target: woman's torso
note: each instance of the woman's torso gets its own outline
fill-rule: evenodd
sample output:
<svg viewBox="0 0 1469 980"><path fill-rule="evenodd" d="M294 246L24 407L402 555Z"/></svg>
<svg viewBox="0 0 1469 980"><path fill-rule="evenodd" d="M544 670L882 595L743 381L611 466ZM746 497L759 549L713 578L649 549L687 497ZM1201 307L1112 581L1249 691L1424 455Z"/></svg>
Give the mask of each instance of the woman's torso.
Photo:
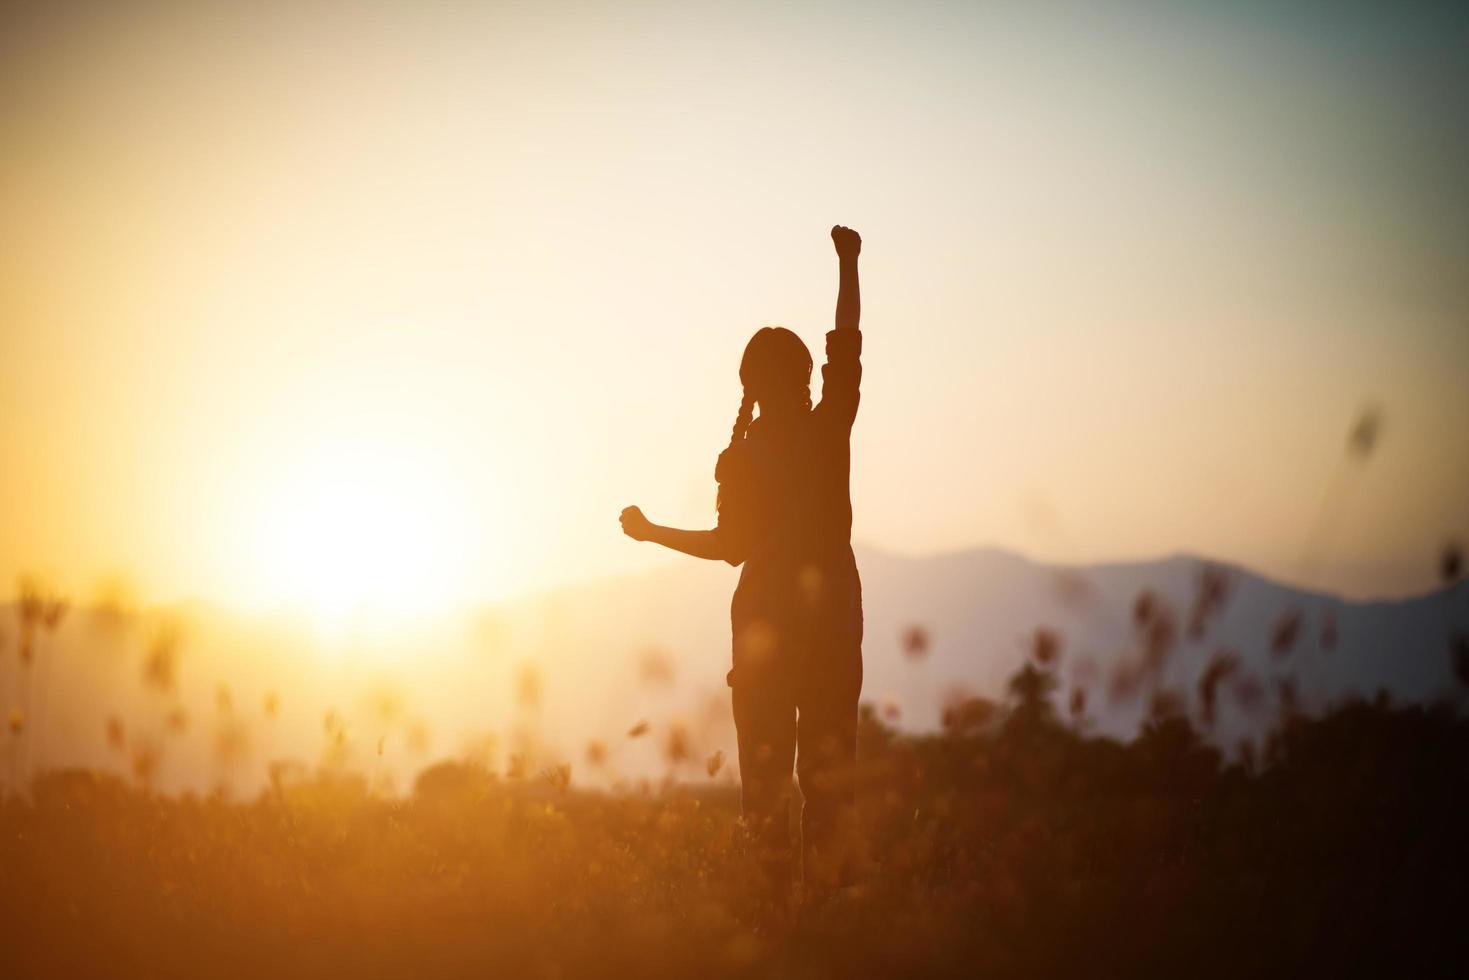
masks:
<svg viewBox="0 0 1469 980"><path fill-rule="evenodd" d="M819 619L848 614L852 593L860 588L851 546L850 457L847 427L828 425L820 409L786 419L756 419L746 440L752 505L748 533L750 541L733 607L736 621L749 617L814 616Z"/></svg>

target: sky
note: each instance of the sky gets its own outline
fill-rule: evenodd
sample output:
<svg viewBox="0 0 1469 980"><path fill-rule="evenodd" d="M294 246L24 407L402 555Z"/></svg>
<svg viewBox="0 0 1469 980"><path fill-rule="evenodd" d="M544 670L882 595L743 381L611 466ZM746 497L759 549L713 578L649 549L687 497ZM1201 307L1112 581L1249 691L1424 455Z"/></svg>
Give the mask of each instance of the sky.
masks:
<svg viewBox="0 0 1469 980"><path fill-rule="evenodd" d="M286 3L7 4L0 30L0 583L33 571L82 596L110 581L158 602L196 596L245 607L440 609L674 560L620 536L617 512L636 502L657 522L705 527L713 522L713 465L739 405L739 352L758 326L789 325L819 354L837 288L828 227L843 222L863 233L864 393L853 441L854 538L909 555L995 545L1046 560L1083 563L1192 551L1351 596L1404 595L1432 584L1436 551L1469 528L1469 16L1451 5L1120 3ZM1345 452L1353 420L1370 409L1384 420L1370 459Z"/></svg>

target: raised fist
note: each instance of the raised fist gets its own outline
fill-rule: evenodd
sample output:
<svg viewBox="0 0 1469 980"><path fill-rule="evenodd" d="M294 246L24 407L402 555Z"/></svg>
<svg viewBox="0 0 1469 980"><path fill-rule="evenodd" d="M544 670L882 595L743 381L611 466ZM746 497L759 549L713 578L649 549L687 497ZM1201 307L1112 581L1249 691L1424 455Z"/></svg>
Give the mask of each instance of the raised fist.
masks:
<svg viewBox="0 0 1469 980"><path fill-rule="evenodd" d="M856 258L861 252L861 237L854 229L838 225L831 228L831 236L838 255L842 258Z"/></svg>

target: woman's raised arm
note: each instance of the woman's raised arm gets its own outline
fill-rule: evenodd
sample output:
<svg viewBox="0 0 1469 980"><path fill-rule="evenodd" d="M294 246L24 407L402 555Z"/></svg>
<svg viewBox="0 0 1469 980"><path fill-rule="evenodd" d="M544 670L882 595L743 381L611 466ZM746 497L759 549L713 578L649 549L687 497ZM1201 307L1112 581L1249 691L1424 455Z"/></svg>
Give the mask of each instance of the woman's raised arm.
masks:
<svg viewBox="0 0 1469 980"><path fill-rule="evenodd" d="M861 362L860 301L858 262L862 242L857 232L844 226L835 226L830 233L840 261L839 289L835 315L835 328L826 335L826 363L822 368L822 399L816 410L825 418L834 419L849 427L853 424L860 399Z"/></svg>
<svg viewBox="0 0 1469 980"><path fill-rule="evenodd" d="M835 315L835 329L840 330L858 330L861 311L858 259L861 249L861 237L855 230L839 225L832 228L831 236L839 258L839 290Z"/></svg>

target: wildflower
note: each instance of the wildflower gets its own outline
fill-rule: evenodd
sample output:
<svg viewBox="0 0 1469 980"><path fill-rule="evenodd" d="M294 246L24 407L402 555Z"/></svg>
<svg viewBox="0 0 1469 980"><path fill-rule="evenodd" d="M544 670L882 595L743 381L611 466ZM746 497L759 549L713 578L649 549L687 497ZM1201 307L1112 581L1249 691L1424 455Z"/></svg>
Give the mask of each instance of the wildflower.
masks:
<svg viewBox="0 0 1469 980"><path fill-rule="evenodd" d="M1347 447L1348 455L1364 461L1372 454L1381 436L1383 417L1381 410L1375 406L1367 406L1358 417L1348 435Z"/></svg>
<svg viewBox="0 0 1469 980"><path fill-rule="evenodd" d="M1271 651L1277 657L1286 656L1292 651L1299 637L1303 617L1298 609L1292 608L1283 612L1276 620L1272 627L1271 638Z"/></svg>
<svg viewBox="0 0 1469 980"><path fill-rule="evenodd" d="M125 744L125 730L122 721L115 716L107 718L105 727L106 737L109 747L115 750L121 750Z"/></svg>
<svg viewBox="0 0 1469 980"><path fill-rule="evenodd" d="M164 624L155 634L150 643L144 664L143 677L144 683L161 693L169 693L174 690L177 678L177 662L180 640L180 631L174 624Z"/></svg>
<svg viewBox="0 0 1469 980"><path fill-rule="evenodd" d="M56 597L47 603L42 613L42 623L47 632L55 632L68 610L68 602L60 597Z"/></svg>
<svg viewBox="0 0 1469 980"><path fill-rule="evenodd" d="M1231 650L1220 650L1213 655L1199 681L1199 695L1202 708L1202 717L1205 727L1212 727L1215 719L1218 688L1219 684L1237 672L1240 662L1238 654Z"/></svg>
<svg viewBox="0 0 1469 980"><path fill-rule="evenodd" d="M48 614L49 602L42 585L32 575L20 577L17 587L17 597L16 606L23 634L42 625Z"/></svg>
<svg viewBox="0 0 1469 980"><path fill-rule="evenodd" d="M665 744L665 756L671 764L676 766L688 760L692 753L689 735L685 727L681 724L676 723L669 728Z"/></svg>
<svg viewBox="0 0 1469 980"><path fill-rule="evenodd" d="M1455 583L1463 572L1463 550L1457 541L1450 541L1444 547L1440 561L1440 574L1442 581L1445 585L1451 585Z"/></svg>
<svg viewBox="0 0 1469 980"><path fill-rule="evenodd" d="M30 577L22 576L17 586L16 611L23 628L31 627L39 617L40 603L39 591Z"/></svg>
<svg viewBox="0 0 1469 980"><path fill-rule="evenodd" d="M1031 643L1031 653L1037 663L1043 667L1049 667L1058 659L1061 645L1061 639L1055 631L1046 627L1038 627L1034 632Z"/></svg>
<svg viewBox="0 0 1469 980"><path fill-rule="evenodd" d="M1190 612L1188 631L1191 638L1201 639L1206 631L1209 620L1223 609L1227 599L1230 585L1229 572L1220 566L1206 563L1199 571L1193 605Z"/></svg>
<svg viewBox="0 0 1469 980"><path fill-rule="evenodd" d="M1154 593L1150 590L1144 590L1139 593L1134 602L1132 614L1135 625L1142 627L1151 621L1156 611L1157 599Z"/></svg>
<svg viewBox="0 0 1469 980"><path fill-rule="evenodd" d="M19 659L24 667L30 668L36 655L35 633L38 628L49 632L55 629L65 611L65 600L48 596L47 592L33 577L24 576L19 580L16 606L20 625L20 636Z"/></svg>
<svg viewBox="0 0 1469 980"><path fill-rule="evenodd" d="M571 765L567 763L562 763L545 770L542 774L549 784L556 790L563 793L568 789L571 777Z"/></svg>
<svg viewBox="0 0 1469 980"><path fill-rule="evenodd" d="M929 651L931 642L930 634L923 626L915 624L906 628L902 635L902 647L905 656L912 660L919 660L925 657Z"/></svg>
<svg viewBox="0 0 1469 980"><path fill-rule="evenodd" d="M1144 665L1149 669L1155 671L1159 670L1172 652L1176 639L1177 633L1172 611L1159 601L1153 600L1149 608L1148 617L1143 624L1143 655Z"/></svg>
<svg viewBox="0 0 1469 980"><path fill-rule="evenodd" d="M322 751L322 766L328 769L339 769L346 766L352 755L352 751L345 728L328 735L326 744Z"/></svg>

